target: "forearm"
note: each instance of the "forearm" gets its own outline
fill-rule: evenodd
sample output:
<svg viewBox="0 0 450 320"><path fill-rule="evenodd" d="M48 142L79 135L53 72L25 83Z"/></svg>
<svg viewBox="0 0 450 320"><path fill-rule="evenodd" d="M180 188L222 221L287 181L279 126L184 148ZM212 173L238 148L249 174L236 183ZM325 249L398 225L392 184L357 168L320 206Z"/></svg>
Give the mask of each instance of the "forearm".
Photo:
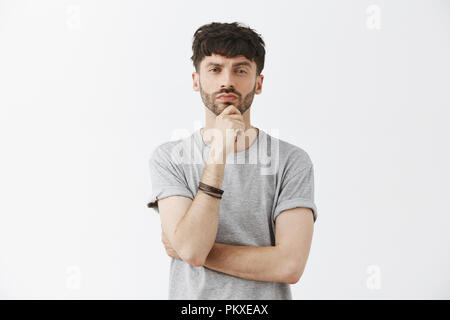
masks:
<svg viewBox="0 0 450 320"><path fill-rule="evenodd" d="M292 266L288 256L280 247L274 246L237 246L215 243L205 261L204 267L238 277L250 280L278 282L291 283L291 274Z"/></svg>
<svg viewBox="0 0 450 320"><path fill-rule="evenodd" d="M183 260L193 262L194 265L202 265L207 256L214 244L216 238L218 227L220 208L220 199L215 198L201 191L198 190L190 207L178 224L175 230L175 237L179 251L182 256ZM223 160L223 155L210 153L202 175L201 182L220 189L223 181L225 163Z"/></svg>

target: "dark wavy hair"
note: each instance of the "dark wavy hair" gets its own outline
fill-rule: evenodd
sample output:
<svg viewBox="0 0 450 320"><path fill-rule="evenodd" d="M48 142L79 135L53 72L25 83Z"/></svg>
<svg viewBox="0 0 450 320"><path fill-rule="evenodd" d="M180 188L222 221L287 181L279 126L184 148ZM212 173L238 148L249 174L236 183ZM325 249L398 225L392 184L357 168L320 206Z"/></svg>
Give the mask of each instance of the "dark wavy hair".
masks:
<svg viewBox="0 0 450 320"><path fill-rule="evenodd" d="M257 68L257 75L260 75L264 67L265 53L265 43L259 34L249 27L237 22L229 23L224 23L212 22L212 23L204 25L197 29L194 34L192 47L193 53L191 59L197 73L201 62L205 56L210 56L213 54L218 54L230 58L242 55L251 61L255 61Z"/></svg>

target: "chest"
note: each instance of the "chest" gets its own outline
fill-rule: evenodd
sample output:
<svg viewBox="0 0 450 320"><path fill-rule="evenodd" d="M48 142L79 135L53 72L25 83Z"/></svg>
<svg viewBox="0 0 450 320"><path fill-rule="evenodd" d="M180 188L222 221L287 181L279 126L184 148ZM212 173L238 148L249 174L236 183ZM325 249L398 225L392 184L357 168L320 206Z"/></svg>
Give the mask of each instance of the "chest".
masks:
<svg viewBox="0 0 450 320"><path fill-rule="evenodd" d="M219 226L216 241L221 243L225 243L235 245L255 245L260 246L273 244L273 228L272 217L274 206L275 193L277 189L276 180L276 175L270 175L262 174L257 165L251 166L244 164L226 167L223 182L221 187L224 191L221 201L220 206ZM202 178L203 168L199 166L194 172L188 172L187 177L189 185L193 194L197 193L198 184Z"/></svg>

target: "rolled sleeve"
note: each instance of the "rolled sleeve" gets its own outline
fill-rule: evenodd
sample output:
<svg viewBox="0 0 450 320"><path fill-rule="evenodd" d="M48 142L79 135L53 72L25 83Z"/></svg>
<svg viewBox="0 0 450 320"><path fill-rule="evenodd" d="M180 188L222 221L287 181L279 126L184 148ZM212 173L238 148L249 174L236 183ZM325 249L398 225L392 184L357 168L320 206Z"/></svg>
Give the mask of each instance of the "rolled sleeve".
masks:
<svg viewBox="0 0 450 320"><path fill-rule="evenodd" d="M183 196L193 199L194 196L188 186L181 165L172 160L170 156L170 152L165 151L161 145L152 153L149 164L151 183L151 194L148 202L147 207L155 210L159 215L159 210L157 201L163 198L176 195Z"/></svg>
<svg viewBox="0 0 450 320"><path fill-rule="evenodd" d="M280 213L286 210L298 207L303 207L310 208L313 213L314 223L317 218L317 208L314 201L314 169L312 163L307 167L300 170L293 168L288 170L282 182L276 205L274 210L273 217L274 222Z"/></svg>

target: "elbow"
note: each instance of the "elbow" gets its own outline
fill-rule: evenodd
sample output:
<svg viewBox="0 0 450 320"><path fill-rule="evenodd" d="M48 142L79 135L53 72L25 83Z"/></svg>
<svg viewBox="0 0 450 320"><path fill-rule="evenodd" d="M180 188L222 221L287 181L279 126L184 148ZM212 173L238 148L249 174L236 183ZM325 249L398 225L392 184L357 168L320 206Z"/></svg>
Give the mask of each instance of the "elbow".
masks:
<svg viewBox="0 0 450 320"><path fill-rule="evenodd" d="M297 283L300 279L301 278L301 274L292 274L287 277L285 282L289 284L293 284L292 285Z"/></svg>
<svg viewBox="0 0 450 320"><path fill-rule="evenodd" d="M209 246L205 246L205 240L199 243L190 239L182 238L178 237L176 241L178 250L176 250L182 260L192 266L197 267L205 266L204 265L211 249L214 244L214 240Z"/></svg>
<svg viewBox="0 0 450 320"><path fill-rule="evenodd" d="M194 267L199 267L204 266L206 259L206 257L201 256L199 253L191 250L182 250L180 255L181 259L190 265Z"/></svg>
<svg viewBox="0 0 450 320"><path fill-rule="evenodd" d="M178 240L175 247L180 259L192 266L197 267L203 266L205 263L206 259L207 258L202 256L198 249L192 248L192 245L185 241L180 242L180 240Z"/></svg>
<svg viewBox="0 0 450 320"><path fill-rule="evenodd" d="M293 266L289 269L285 278L285 282L292 285L298 283L303 273L304 268L305 267L298 264L293 264Z"/></svg>
<svg viewBox="0 0 450 320"><path fill-rule="evenodd" d="M188 256L183 259L183 261L184 261L190 265L194 267L199 267L204 266L205 262L205 259L200 257L194 256Z"/></svg>
<svg viewBox="0 0 450 320"><path fill-rule="evenodd" d="M191 259L193 260L189 260L187 263L194 267L200 267L204 266L204 261L200 260Z"/></svg>

